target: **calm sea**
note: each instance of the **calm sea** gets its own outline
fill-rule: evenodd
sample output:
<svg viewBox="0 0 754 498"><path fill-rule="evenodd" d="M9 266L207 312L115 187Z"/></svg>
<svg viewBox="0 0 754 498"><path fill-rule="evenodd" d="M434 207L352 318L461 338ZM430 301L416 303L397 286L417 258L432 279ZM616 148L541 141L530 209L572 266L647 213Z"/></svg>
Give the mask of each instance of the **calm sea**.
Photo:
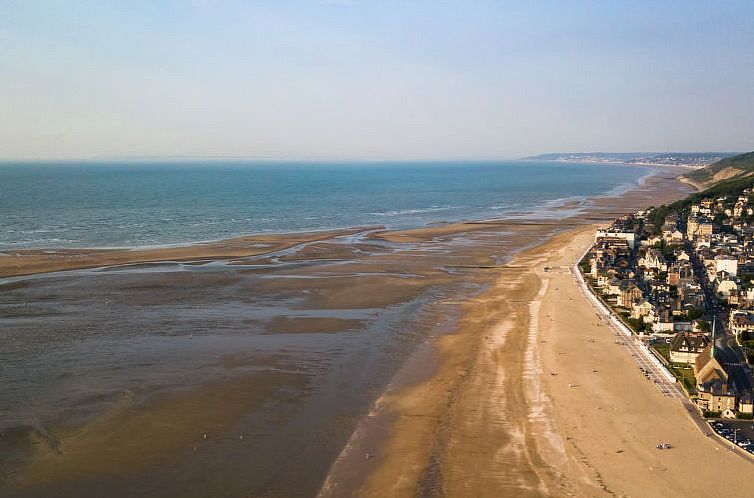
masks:
<svg viewBox="0 0 754 498"><path fill-rule="evenodd" d="M202 241L263 232L283 232L374 225L402 228L419 227L431 222L501 217L517 212L533 212L545 216L547 209L569 200L584 199L628 187L649 173L648 169L634 166L510 161L506 162L380 163L258 163L244 162L0 164L0 249L43 247L102 247L156 245Z"/></svg>

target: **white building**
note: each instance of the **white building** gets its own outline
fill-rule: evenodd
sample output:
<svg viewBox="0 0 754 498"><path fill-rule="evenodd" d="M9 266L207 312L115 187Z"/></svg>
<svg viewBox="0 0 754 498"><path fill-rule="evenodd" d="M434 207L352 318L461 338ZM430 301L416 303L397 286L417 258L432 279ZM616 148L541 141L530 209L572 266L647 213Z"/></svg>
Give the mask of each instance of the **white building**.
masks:
<svg viewBox="0 0 754 498"><path fill-rule="evenodd" d="M727 272L730 276L735 277L737 276L737 268L738 262L737 258L729 256L716 256L715 259L715 265L716 273L723 271Z"/></svg>
<svg viewBox="0 0 754 498"><path fill-rule="evenodd" d="M737 284L732 279L725 278L718 284L717 288L717 292L727 299L730 293L738 290Z"/></svg>
<svg viewBox="0 0 754 498"><path fill-rule="evenodd" d="M624 239L628 242L629 247L633 250L635 242L635 233L631 232L624 232L609 230L597 230L595 237L595 243L598 238L605 237L614 237Z"/></svg>

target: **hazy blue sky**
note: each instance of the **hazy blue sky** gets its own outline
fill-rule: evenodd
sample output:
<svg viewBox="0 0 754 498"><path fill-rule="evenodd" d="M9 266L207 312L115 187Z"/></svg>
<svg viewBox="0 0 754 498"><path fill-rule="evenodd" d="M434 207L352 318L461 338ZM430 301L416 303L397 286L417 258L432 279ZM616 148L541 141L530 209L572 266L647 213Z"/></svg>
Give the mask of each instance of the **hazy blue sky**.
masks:
<svg viewBox="0 0 754 498"><path fill-rule="evenodd" d="M504 158L549 151L712 150L754 150L754 1L452 1L283 0L267 1L0 1L0 158L63 158L156 155L223 155L265 158L368 158Z"/></svg>

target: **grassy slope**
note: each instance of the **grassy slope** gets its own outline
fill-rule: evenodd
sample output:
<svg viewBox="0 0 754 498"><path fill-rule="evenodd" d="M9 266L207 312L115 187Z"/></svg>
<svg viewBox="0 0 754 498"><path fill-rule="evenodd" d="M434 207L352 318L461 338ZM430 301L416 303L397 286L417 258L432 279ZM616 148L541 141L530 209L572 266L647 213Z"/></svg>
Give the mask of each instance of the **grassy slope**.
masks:
<svg viewBox="0 0 754 498"><path fill-rule="evenodd" d="M720 160L708 166L694 171L682 176L692 183L703 188L708 187L717 182L727 180L735 180L754 175L754 152L749 152L732 157Z"/></svg>
<svg viewBox="0 0 754 498"><path fill-rule="evenodd" d="M681 213L687 211L692 204L697 203L703 199L708 198L716 198L720 196L731 195L740 195L743 190L747 188L754 188L754 166L752 166L752 170L735 177L721 181L711 182L712 186L698 192L692 194L683 199L670 204L657 207L650 215L649 221L654 225L655 229L654 233L659 233L660 229L667 215L671 213ZM754 156L754 153L749 154Z"/></svg>

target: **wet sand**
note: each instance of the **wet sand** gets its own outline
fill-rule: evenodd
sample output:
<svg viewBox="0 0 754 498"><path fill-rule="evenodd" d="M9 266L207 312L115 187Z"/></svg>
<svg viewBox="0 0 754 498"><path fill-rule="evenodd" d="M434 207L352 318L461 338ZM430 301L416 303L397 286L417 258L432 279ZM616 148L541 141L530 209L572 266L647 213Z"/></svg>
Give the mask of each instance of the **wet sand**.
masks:
<svg viewBox="0 0 754 498"><path fill-rule="evenodd" d="M3 330L0 358L3 377L14 381L0 384L0 490L11 496L98 496L105 490L112 496L314 496L354 429L406 359L429 338L453 331L459 303L481 291L494 276L495 267L523 246L532 244L540 234L529 227L518 234L494 225L470 235L461 228L424 243L394 243L372 237L374 230L340 233L254 256L176 261L175 254L165 255L169 261L80 269L6 279L0 286L0 314Z"/></svg>
<svg viewBox="0 0 754 498"><path fill-rule="evenodd" d="M323 496L394 495L498 496L510 491L538 494L558 490L547 450L535 438L542 431L529 429L532 402L522 380L533 383L527 321L531 299L541 291L535 269L543 257L544 243L552 236L658 200L682 197L689 189L673 179L674 171L651 177L644 191L594 201L582 215L562 220L525 219L447 224L402 233L376 229L242 239L224 247L165 248L161 254L112 251L86 253L83 260L33 252L5 257L4 275L117 264L120 257L137 264L25 277L0 283L0 314L7 331L0 353L5 375L24 380L0 391L0 419L11 422L1 429L0 491L11 496L93 496L107 490L111 496L315 496L322 487ZM550 432L565 435L567 424ZM516 252L541 246L523 253L511 263ZM569 473L562 481L581 478Z"/></svg>
<svg viewBox="0 0 754 498"><path fill-rule="evenodd" d="M170 261L194 261L202 259L223 259L247 257L283 250L302 244L360 232L365 229L350 229L329 231L282 234L256 235L203 243L138 249L129 248L119 249L26 249L0 252L0 277L35 274L75 269Z"/></svg>

